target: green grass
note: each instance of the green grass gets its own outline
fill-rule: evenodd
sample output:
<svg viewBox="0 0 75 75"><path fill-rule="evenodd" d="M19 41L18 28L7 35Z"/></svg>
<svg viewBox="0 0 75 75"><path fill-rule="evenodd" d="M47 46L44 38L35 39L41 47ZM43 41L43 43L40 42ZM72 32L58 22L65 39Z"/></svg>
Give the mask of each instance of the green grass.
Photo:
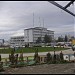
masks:
<svg viewBox="0 0 75 75"><path fill-rule="evenodd" d="M9 48L7 49L0 49L0 53L6 54L11 53L11 49L12 51L11 47L9 50Z"/></svg>
<svg viewBox="0 0 75 75"><path fill-rule="evenodd" d="M38 52L44 52L53 51L57 51L69 49L67 48L58 47L58 49L56 46L55 50L53 47L33 47L31 48L20 48L16 50L15 49L15 53L19 53L23 51L23 53L33 53L37 50L35 49L38 49ZM7 49L0 49L0 53L6 54L11 53L11 49L12 51L11 47L9 50L9 48Z"/></svg>

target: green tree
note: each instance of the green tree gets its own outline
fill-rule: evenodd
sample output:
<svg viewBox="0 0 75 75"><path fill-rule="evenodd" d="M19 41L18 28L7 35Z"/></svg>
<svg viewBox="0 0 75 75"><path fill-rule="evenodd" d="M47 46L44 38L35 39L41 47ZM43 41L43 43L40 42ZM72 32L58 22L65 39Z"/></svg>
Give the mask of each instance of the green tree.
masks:
<svg viewBox="0 0 75 75"><path fill-rule="evenodd" d="M9 58L12 58L10 59L11 61L12 66L13 65L15 61L13 60L15 59L14 56L14 50L11 50L11 54Z"/></svg>
<svg viewBox="0 0 75 75"><path fill-rule="evenodd" d="M23 61L23 53L21 53L19 59L21 61Z"/></svg>
<svg viewBox="0 0 75 75"><path fill-rule="evenodd" d="M44 40L45 43L50 43L52 40L51 36L47 35L45 35Z"/></svg>
<svg viewBox="0 0 75 75"><path fill-rule="evenodd" d="M38 49L36 49L34 56L34 60L37 64L38 62L39 64L40 60L38 53Z"/></svg>
<svg viewBox="0 0 75 75"><path fill-rule="evenodd" d="M68 40L68 38L66 34L65 36L65 39L64 39L66 43Z"/></svg>
<svg viewBox="0 0 75 75"><path fill-rule="evenodd" d="M0 62L1 60L1 54L0 56Z"/></svg>
<svg viewBox="0 0 75 75"><path fill-rule="evenodd" d="M61 50L60 56L60 60L61 60L65 59L63 58L63 54Z"/></svg>
<svg viewBox="0 0 75 75"><path fill-rule="evenodd" d="M75 37L73 36L71 36L71 39L74 39Z"/></svg>
<svg viewBox="0 0 75 75"><path fill-rule="evenodd" d="M54 50L53 61L53 63L56 63L56 55Z"/></svg>
<svg viewBox="0 0 75 75"><path fill-rule="evenodd" d="M73 38L74 40L75 37L74 36L70 36L72 37L68 40L71 41L72 41Z"/></svg>
<svg viewBox="0 0 75 75"><path fill-rule="evenodd" d="M37 41L36 39L36 43L41 43L42 42L41 37L38 37Z"/></svg>
<svg viewBox="0 0 75 75"><path fill-rule="evenodd" d="M64 41L62 37L58 37L58 42L63 42Z"/></svg>
<svg viewBox="0 0 75 75"><path fill-rule="evenodd" d="M47 56L47 63L49 63L52 59L51 55L48 51Z"/></svg>

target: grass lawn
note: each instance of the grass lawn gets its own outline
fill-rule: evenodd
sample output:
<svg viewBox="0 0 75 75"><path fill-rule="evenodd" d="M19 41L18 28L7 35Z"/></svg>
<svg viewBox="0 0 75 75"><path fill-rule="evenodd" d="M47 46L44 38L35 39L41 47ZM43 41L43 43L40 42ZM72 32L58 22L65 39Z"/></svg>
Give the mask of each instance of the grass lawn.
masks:
<svg viewBox="0 0 75 75"><path fill-rule="evenodd" d="M16 50L15 49L15 53L19 53L23 51L23 53L33 53L37 50L35 49L38 49L38 52L43 52L54 51L55 50L56 51L65 50L69 48L56 47L55 49L52 47L33 47L31 48L20 48ZM8 49L10 48L6 49L0 49L0 53L6 54L11 53L12 48Z"/></svg>

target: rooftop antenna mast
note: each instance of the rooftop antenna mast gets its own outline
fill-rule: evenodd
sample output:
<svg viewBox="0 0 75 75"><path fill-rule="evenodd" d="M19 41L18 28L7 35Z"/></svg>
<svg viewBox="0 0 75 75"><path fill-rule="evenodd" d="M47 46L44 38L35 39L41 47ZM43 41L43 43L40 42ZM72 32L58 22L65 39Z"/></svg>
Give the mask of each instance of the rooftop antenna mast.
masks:
<svg viewBox="0 0 75 75"><path fill-rule="evenodd" d="M40 18L39 16L39 27L41 27L41 23Z"/></svg>
<svg viewBox="0 0 75 75"><path fill-rule="evenodd" d="M34 12L33 14L33 28L34 26Z"/></svg>
<svg viewBox="0 0 75 75"><path fill-rule="evenodd" d="M44 18L43 20L43 29L44 27Z"/></svg>

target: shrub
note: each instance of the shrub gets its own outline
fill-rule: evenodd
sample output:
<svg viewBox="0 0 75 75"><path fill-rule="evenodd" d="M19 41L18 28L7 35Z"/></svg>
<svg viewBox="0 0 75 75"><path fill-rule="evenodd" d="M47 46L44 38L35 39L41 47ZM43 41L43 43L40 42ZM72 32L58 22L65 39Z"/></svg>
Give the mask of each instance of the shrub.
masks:
<svg viewBox="0 0 75 75"><path fill-rule="evenodd" d="M40 58L38 54L38 49L37 49L34 56L34 60L37 64L38 62L39 64Z"/></svg>
<svg viewBox="0 0 75 75"><path fill-rule="evenodd" d="M47 53L46 57L47 55L47 63L49 63L52 59L52 57L50 53Z"/></svg>
<svg viewBox="0 0 75 75"><path fill-rule="evenodd" d="M23 61L23 53L21 53L19 59L21 61Z"/></svg>
<svg viewBox="0 0 75 75"><path fill-rule="evenodd" d="M3 62L0 61L0 72L4 70L3 67Z"/></svg>
<svg viewBox="0 0 75 75"><path fill-rule="evenodd" d="M59 62L60 61L60 57L57 53L56 57L56 61Z"/></svg>
<svg viewBox="0 0 75 75"><path fill-rule="evenodd" d="M40 46L32 46L35 47L43 47L39 45Z"/></svg>
<svg viewBox="0 0 75 75"><path fill-rule="evenodd" d="M18 54L15 55L15 59L14 62L15 60L15 65L17 65L18 59Z"/></svg>
<svg viewBox="0 0 75 75"><path fill-rule="evenodd" d="M13 51L12 49L11 54L9 58L10 58L11 65L13 65L15 61L13 60L15 59L14 54L14 49Z"/></svg>
<svg viewBox="0 0 75 75"><path fill-rule="evenodd" d="M53 63L56 63L56 55L54 50L53 61Z"/></svg>
<svg viewBox="0 0 75 75"><path fill-rule="evenodd" d="M11 55L9 53L9 62L11 62Z"/></svg>
<svg viewBox="0 0 75 75"><path fill-rule="evenodd" d="M61 50L60 57L61 62L63 59L63 54Z"/></svg>
<svg viewBox="0 0 75 75"><path fill-rule="evenodd" d="M1 54L0 56L0 62L1 60Z"/></svg>
<svg viewBox="0 0 75 75"><path fill-rule="evenodd" d="M3 71L3 62L1 62L1 54L0 56L0 72Z"/></svg>

